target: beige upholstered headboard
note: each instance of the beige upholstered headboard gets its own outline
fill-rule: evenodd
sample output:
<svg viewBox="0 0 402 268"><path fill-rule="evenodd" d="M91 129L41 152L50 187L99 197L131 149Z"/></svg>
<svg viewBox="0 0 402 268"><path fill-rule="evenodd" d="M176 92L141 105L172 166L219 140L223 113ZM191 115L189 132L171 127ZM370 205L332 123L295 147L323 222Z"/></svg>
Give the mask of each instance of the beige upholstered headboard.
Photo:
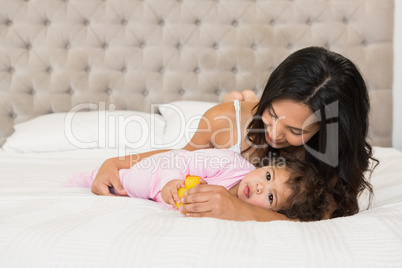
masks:
<svg viewBox="0 0 402 268"><path fill-rule="evenodd" d="M260 95L272 70L291 52L310 45L323 46L347 56L359 66L368 84L372 99L373 111L371 129L373 144L391 146L392 118L393 34L393 0L0 0L0 146L13 131L13 125L42 114L68 111L75 105L85 102L115 104L117 109L150 111L150 104L182 100L219 101L225 93L235 90L253 89Z"/></svg>

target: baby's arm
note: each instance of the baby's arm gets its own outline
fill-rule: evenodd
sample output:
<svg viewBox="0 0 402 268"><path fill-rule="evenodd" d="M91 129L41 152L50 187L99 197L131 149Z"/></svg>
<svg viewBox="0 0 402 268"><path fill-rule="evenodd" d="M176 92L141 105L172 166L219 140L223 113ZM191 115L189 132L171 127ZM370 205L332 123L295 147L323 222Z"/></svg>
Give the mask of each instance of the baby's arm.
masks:
<svg viewBox="0 0 402 268"><path fill-rule="evenodd" d="M97 168L90 172L83 172L77 173L71 176L68 181L66 185L68 187L74 187L91 188L92 185L99 170L99 168ZM119 195L116 190L112 187L109 187L110 192L115 195ZM120 174L125 173L126 170L121 169L123 170L119 170ZM123 177L120 177L121 181L122 180L121 178ZM123 180L121 183L123 184Z"/></svg>
<svg viewBox="0 0 402 268"><path fill-rule="evenodd" d="M99 168L95 168L92 172L83 172L77 173L71 176L68 181L66 185L68 187L76 187L91 188L91 186L97 173L98 173Z"/></svg>
<svg viewBox="0 0 402 268"><path fill-rule="evenodd" d="M162 189L161 192L161 196L164 202L171 205L175 208L177 209L177 207L176 203L180 203L180 201L178 195L178 189L182 187L185 187L184 182L184 181L180 179L175 179L177 180L172 180L167 183Z"/></svg>

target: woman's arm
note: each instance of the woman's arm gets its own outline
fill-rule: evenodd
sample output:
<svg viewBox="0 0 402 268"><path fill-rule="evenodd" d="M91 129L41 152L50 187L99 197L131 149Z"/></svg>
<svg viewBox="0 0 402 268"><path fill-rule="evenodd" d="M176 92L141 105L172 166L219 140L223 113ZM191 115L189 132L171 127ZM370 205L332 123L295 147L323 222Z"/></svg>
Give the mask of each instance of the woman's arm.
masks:
<svg viewBox="0 0 402 268"><path fill-rule="evenodd" d="M203 184L187 191L182 201L183 205L179 208L182 212L186 212L186 215L192 217L210 217L222 219L241 221L246 221L250 220L259 221L268 221L281 220L298 221L287 218L285 215L250 204L243 201L230 193L228 190L221 186Z"/></svg>
<svg viewBox="0 0 402 268"><path fill-rule="evenodd" d="M158 151L145 152L145 153L129 155L122 157L118 157L107 159L101 166L99 170L91 187L91 191L96 194L101 195L108 195L115 196L110 192L109 188L113 187L120 196L126 196L127 194L122 185L119 176L119 169L128 169L132 166L140 161L145 158L155 154L164 152L169 150L156 150Z"/></svg>

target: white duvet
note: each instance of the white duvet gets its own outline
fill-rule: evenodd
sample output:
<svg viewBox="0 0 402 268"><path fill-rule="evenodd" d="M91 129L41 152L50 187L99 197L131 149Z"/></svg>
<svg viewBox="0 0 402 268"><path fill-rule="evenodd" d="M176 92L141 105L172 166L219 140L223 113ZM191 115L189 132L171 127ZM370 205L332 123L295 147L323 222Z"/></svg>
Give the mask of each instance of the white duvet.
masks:
<svg viewBox="0 0 402 268"><path fill-rule="evenodd" d="M120 197L105 197L93 195L89 189L68 188L63 185L73 172L90 170L102 163L104 159L116 155L114 150L86 150L46 153L12 153L0 151L0 267L250 267L402 267L402 152L388 148L375 148L375 155L382 161L372 179L376 194L372 207L353 216L311 223L275 222L264 223L254 222L239 222L206 218L188 218L166 206L146 200Z"/></svg>

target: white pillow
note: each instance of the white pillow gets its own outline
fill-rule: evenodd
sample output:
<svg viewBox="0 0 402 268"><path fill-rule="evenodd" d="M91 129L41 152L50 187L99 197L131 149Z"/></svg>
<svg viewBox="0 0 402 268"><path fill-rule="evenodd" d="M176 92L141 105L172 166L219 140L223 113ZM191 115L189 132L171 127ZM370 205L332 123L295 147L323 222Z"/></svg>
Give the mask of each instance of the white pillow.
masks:
<svg viewBox="0 0 402 268"><path fill-rule="evenodd" d="M194 134L198 126L200 120L203 114L218 103L209 102L193 101L177 101L172 103L164 104L159 106L159 110L163 117L166 122L166 126L164 138L163 142L165 147L175 149L182 148L189 142L191 138Z"/></svg>
<svg viewBox="0 0 402 268"><path fill-rule="evenodd" d="M371 208L374 208L386 205L402 202L402 170L401 166L402 160L402 152L394 148L377 147L373 147L374 157L380 161L379 165L374 170L371 176L371 181L374 191L374 196ZM366 190L359 199L360 210L366 210L368 203L368 194ZM369 177L371 173L367 173L366 176Z"/></svg>
<svg viewBox="0 0 402 268"><path fill-rule="evenodd" d="M81 112L57 113L43 115L14 126L15 131L6 141L2 148L6 151L15 152L39 152L62 151L92 148L131 148L135 149L140 148L153 148L155 144L160 145L163 139L163 132L166 123L161 115L134 111L95 111Z"/></svg>

